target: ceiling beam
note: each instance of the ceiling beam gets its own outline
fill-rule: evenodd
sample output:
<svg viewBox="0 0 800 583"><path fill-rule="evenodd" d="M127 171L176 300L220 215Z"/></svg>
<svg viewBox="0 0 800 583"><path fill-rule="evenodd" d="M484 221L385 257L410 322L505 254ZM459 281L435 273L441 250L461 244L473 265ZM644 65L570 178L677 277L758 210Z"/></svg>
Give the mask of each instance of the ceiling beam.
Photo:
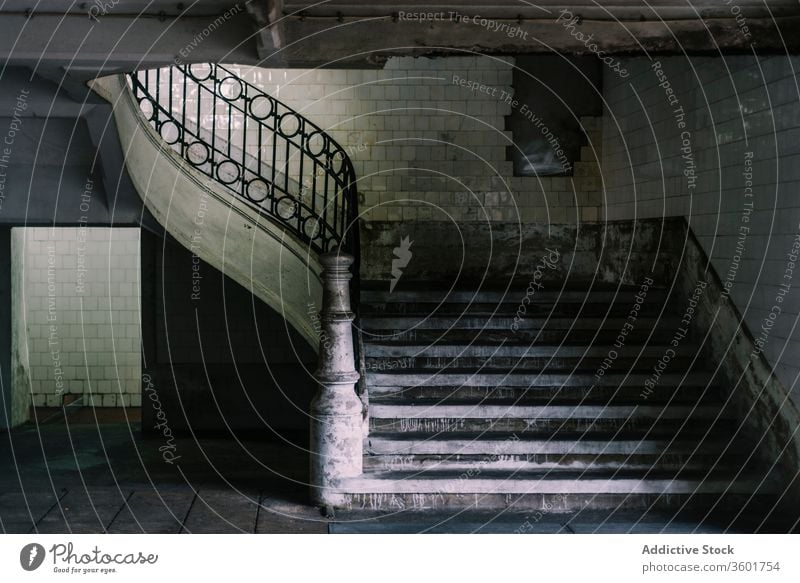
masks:
<svg viewBox="0 0 800 583"><path fill-rule="evenodd" d="M774 52L783 54L800 51L800 16L771 19L747 19L745 31L732 19L687 20L655 22L626 22L579 20L524 20L468 21L432 20L423 23L388 17L358 18L334 18L288 17L284 19L283 29L286 41L274 54L274 59L265 54L267 64L278 66L309 67L325 65L343 67L380 66L391 56L452 55L470 53L505 55L558 53L580 55L601 51L605 54L716 54L720 52Z"/></svg>

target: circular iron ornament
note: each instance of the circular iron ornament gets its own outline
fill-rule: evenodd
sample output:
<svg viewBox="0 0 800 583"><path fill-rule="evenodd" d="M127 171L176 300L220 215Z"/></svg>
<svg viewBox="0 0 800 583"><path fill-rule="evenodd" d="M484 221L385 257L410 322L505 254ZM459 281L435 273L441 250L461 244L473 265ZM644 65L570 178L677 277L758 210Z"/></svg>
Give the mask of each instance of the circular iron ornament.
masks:
<svg viewBox="0 0 800 583"><path fill-rule="evenodd" d="M312 241L319 238L322 232L321 225L319 218L313 216L309 216L304 219L303 225L303 233Z"/></svg>
<svg viewBox="0 0 800 583"><path fill-rule="evenodd" d="M246 197L253 202L258 203L262 202L269 196L270 188L266 181L256 178L249 182L246 187Z"/></svg>
<svg viewBox="0 0 800 583"><path fill-rule="evenodd" d="M299 206L297 202L287 197L282 197L276 203L276 213L282 220L290 220L297 214Z"/></svg>
<svg viewBox="0 0 800 583"><path fill-rule="evenodd" d="M306 149L310 155L317 157L321 156L326 150L328 141L324 133L320 131L315 131L307 135L306 142Z"/></svg>
<svg viewBox="0 0 800 583"><path fill-rule="evenodd" d="M346 166L345 164L346 156L344 150L338 149L329 154L328 161L328 167L330 171L339 176L344 170Z"/></svg>
<svg viewBox="0 0 800 583"><path fill-rule="evenodd" d="M186 157L190 163L198 167L208 161L210 153L208 146L201 142L195 141L187 146L186 153Z"/></svg>
<svg viewBox="0 0 800 583"><path fill-rule="evenodd" d="M139 103L140 111L147 121L152 121L155 109L153 102L149 98L145 97L141 99L140 98Z"/></svg>
<svg viewBox="0 0 800 583"><path fill-rule="evenodd" d="M232 76L228 76L218 82L218 94L227 101L234 101L240 98L244 90L241 80L238 79Z"/></svg>
<svg viewBox="0 0 800 583"><path fill-rule="evenodd" d="M159 133L166 143L170 145L176 144L179 140L181 136L181 132L179 126L174 121L168 120L161 124L159 129Z"/></svg>
<svg viewBox="0 0 800 583"><path fill-rule="evenodd" d="M213 67L208 64L199 63L197 64L192 64L187 67L187 72L190 77L196 81L201 82L209 79L212 75L213 71Z"/></svg>
<svg viewBox="0 0 800 583"><path fill-rule="evenodd" d="M301 128L301 122L296 114L290 112L282 115L280 118L278 126L279 133L285 138L289 138L293 137L299 133Z"/></svg>
<svg viewBox="0 0 800 583"><path fill-rule="evenodd" d="M250 100L249 107L250 114L255 118L259 120L263 120L272 115L274 109L274 105L272 99L265 95L259 95Z"/></svg>
<svg viewBox="0 0 800 583"><path fill-rule="evenodd" d="M238 165L230 160L226 160L218 164L216 171L217 179L224 184L229 185L237 181L240 175L240 170Z"/></svg>
<svg viewBox="0 0 800 583"><path fill-rule="evenodd" d="M262 148L270 149L282 140L288 150L292 146L300 150L300 155L309 157L309 171L297 178L299 193L276 193L275 186L266 176L261 175L262 168L252 169L246 158L238 160L217 152L201 138L187 131L176 111L167 111L161 108L159 99L149 95L143 86L134 83L133 89L141 114L160 135L164 142L181 154L185 160L213 179L235 191L238 195L259 206L261 210L279 220L320 252L344 244L337 228L327 222L315 211L317 198L335 196L336 209L349 217L357 207L355 177L346 151L324 131L293 110L221 66L199 63L177 66L183 74L183 90L194 97L201 91L209 90L238 109L239 113L259 123L258 130Z"/></svg>

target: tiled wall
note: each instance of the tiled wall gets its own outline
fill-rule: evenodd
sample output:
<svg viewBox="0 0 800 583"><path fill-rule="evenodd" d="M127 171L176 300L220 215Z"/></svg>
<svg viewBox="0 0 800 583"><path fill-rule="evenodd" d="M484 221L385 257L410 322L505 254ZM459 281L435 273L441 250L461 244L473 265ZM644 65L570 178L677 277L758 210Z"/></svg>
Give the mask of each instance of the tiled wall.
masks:
<svg viewBox="0 0 800 583"><path fill-rule="evenodd" d="M604 118L602 167L608 205L604 211L608 220L685 215L723 282L730 284L730 295L757 339L767 325L766 355L787 388L793 387L800 371L800 330L796 327L800 306L800 263L789 280L784 279L793 262L789 255L800 232L800 92L795 74L800 66L800 58L774 57L730 56L722 58L663 58L659 65L646 59L631 59L624 62L631 74L627 80L606 74L604 94L609 109ZM782 283L789 283L792 289L779 301ZM770 314L776 305L781 312L772 323ZM794 389L800 403L800 389Z"/></svg>
<svg viewBox="0 0 800 583"><path fill-rule="evenodd" d="M575 164L575 177L514 178L512 164L506 159L506 148L513 145L511 133L505 130L505 118L514 107L527 109L535 116L536 104L513 104L512 74L513 60L487 57L434 58L391 58L383 70L292 70L240 69L245 78L304 114L335 137L353 160L363 198L361 208L367 220L404 220L511 221L573 223L578 219L597 220L600 200L598 174L591 148L584 148L585 161ZM589 117L584 124L597 151L600 146L599 121Z"/></svg>
<svg viewBox="0 0 800 583"><path fill-rule="evenodd" d="M457 57L453 58L390 58L383 70L285 69L232 68L241 76L298 111L332 135L352 159L358 180L362 217L367 220L523 221L529 223L571 223L598 220L600 205L599 173L596 160L601 150L599 118L582 119L589 139L579 161L573 161L574 177L513 177L512 163L507 160L507 147L513 147L512 133L506 130L506 118L514 107L534 123L538 122L536 103L515 103L511 84L513 60L488 57ZM230 143L242 145L254 156L260 148L264 157L271 158L271 137L265 131L260 139L255 125L244 127L241 119L228 120L226 107L218 99L216 114L208 93L202 91L199 108L196 94L188 95L187 112L199 110L205 126L214 123L226 134L230 127ZM161 75L162 95L168 96L169 77L166 68ZM278 149L276 166L284 168L282 149ZM548 126L539 124L543 137L552 136ZM201 65L195 65L199 78L209 74ZM294 178L298 157L294 156L295 165L287 174Z"/></svg>
<svg viewBox="0 0 800 583"><path fill-rule="evenodd" d="M55 228L37 227L12 229L12 247L17 281L14 302L15 334L17 341L15 383L28 383L33 396L33 405L54 407L82 396L83 404L106 407L141 405L141 358L139 259L139 228Z"/></svg>

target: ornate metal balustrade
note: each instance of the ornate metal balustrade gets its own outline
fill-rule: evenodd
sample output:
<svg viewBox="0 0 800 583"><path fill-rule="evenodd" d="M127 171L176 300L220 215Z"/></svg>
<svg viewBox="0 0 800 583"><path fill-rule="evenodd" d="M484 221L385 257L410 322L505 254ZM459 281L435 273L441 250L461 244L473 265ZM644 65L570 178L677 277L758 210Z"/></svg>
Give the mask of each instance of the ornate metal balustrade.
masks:
<svg viewBox="0 0 800 583"><path fill-rule="evenodd" d="M355 173L351 162L343 148L322 129L288 106L239 77L233 70L217 64L194 64L138 72L129 75L129 82L142 114L161 137L192 166L258 208L264 214L289 229L319 253L341 249L358 257L357 194Z"/></svg>

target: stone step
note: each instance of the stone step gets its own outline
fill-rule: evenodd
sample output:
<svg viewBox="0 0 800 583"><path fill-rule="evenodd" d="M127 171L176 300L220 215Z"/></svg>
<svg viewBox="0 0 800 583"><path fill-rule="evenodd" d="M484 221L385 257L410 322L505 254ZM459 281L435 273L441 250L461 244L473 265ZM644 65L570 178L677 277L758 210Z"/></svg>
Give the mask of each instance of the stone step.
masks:
<svg viewBox="0 0 800 583"><path fill-rule="evenodd" d="M383 372L401 369L422 369L471 368L520 369L555 372L559 371L595 373L599 370L622 372L651 370L664 356L669 347L662 345L651 345L647 346L627 345L617 348L612 345L583 346L579 345L526 345L501 343L489 344L410 344L367 342L364 346L366 371ZM697 348L688 344L676 348L669 364L679 370L697 369L705 366L705 360L697 357Z"/></svg>
<svg viewBox="0 0 800 583"><path fill-rule="evenodd" d="M443 404L433 401L422 403L371 404L369 412L372 419L430 418L451 419L497 419L512 418L532 420L545 419L642 419L655 420L662 419L685 420L691 418L707 418L714 419L722 417L718 406L711 405L691 406L674 406L630 405L626 406L566 405L553 405L536 406L511 404L504 405L476 403L468 404Z"/></svg>
<svg viewBox="0 0 800 583"><path fill-rule="evenodd" d="M655 378L650 374L608 374L598 377L590 373L565 373L561 374L526 372L503 372L491 370L465 370L460 372L450 371L439 373L432 371L412 369L382 372L366 372L369 389L380 387L393 387L400 391L411 387L430 386L440 386L461 387L465 386L524 387L595 387L599 386L628 387L634 386L644 389L647 383ZM684 386L708 386L712 379L712 373L707 371L684 373L663 373L657 379L657 384L653 392Z"/></svg>
<svg viewBox="0 0 800 583"><path fill-rule="evenodd" d="M439 454L365 455L363 461L365 471L380 470L427 471L431 469L445 469L457 472L465 472L488 469L497 469L509 471L552 470L582 470L586 469L647 471L656 467L665 471L724 469L739 469L745 462L749 453L744 449L740 452L684 454L622 454L618 455L576 454Z"/></svg>
<svg viewBox="0 0 800 583"><path fill-rule="evenodd" d="M383 343L373 342L365 342L365 356L374 358L381 357L391 358L416 357L444 358L463 357L489 357L568 358L607 358L612 350L620 358L661 358L670 346L650 344L646 346L625 345L620 349L610 344L606 345L597 344L592 346L559 344L551 345L538 344L532 345L504 343L482 344L453 344ZM677 357L690 357L696 354L696 348L687 342L674 350Z"/></svg>
<svg viewBox="0 0 800 583"><path fill-rule="evenodd" d="M582 509L625 508L703 507L736 505L747 501L752 495L769 496L775 494L775 486L768 482L765 486L758 477L738 479L731 473L703 473L678 475L654 472L590 472L560 473L547 472L495 472L487 470L474 475L443 470L426 472L374 471L342 481L340 504L345 507L410 509L415 508L484 508L547 509L549 513L570 512Z"/></svg>
<svg viewBox="0 0 800 583"><path fill-rule="evenodd" d="M411 317L422 318L431 316L446 317L465 315L494 315L507 317L516 315L520 317L537 315L541 317L626 317L631 313L633 304L629 302L619 302L611 303L588 300L584 303L577 303L561 301L528 303L524 304L507 302L495 303L443 303L439 304L414 302L404 303L372 303L360 306L360 315L365 318L386 317ZM644 315L653 316L674 314L673 305L660 302L648 302L637 305L637 317Z"/></svg>
<svg viewBox="0 0 800 583"><path fill-rule="evenodd" d="M457 327L441 330L421 328L382 330L370 330L364 327L361 323L362 337L365 343L434 344L495 344L502 343L519 346L556 345L560 344L593 346L613 344L619 337L619 329L542 329L538 328L530 329L521 328L517 330L492 328L482 328L462 329ZM626 336L626 345L665 345L672 341L676 329L666 329L660 326L654 329L638 326ZM683 341L689 347L693 342L688 338Z"/></svg>
<svg viewBox="0 0 800 583"><path fill-rule="evenodd" d="M422 473L410 471L371 471L358 478L347 479L342 487L352 492L436 493L441 492L534 494L539 493L647 493L670 494L719 493L726 492L748 494L758 490L760 479L736 479L736 472L692 472L636 471L624 470L619 472L603 471L535 471L515 472L487 469L465 479L457 472L449 470L432 470Z"/></svg>
<svg viewBox="0 0 800 583"><path fill-rule="evenodd" d="M561 387L557 386L549 387L443 386L402 387L375 387L369 390L370 405L380 404L428 402L447 404L470 404L475 403L507 405L549 405L558 404L577 405L617 405L669 403L675 405L685 404L689 405L719 403L721 399L721 390L717 387L684 386L678 387L659 387L646 399L642 399L640 387Z"/></svg>
<svg viewBox="0 0 800 583"><path fill-rule="evenodd" d="M481 434L471 433L441 435L434 433L372 433L367 437L366 452L372 455L448 454L467 455L525 455L540 454L645 455L662 454L666 455L719 454L725 452L730 440L725 438L691 439L631 439L624 435L614 435L585 433L577 435L564 434L555 439L542 438L498 432Z"/></svg>
<svg viewBox="0 0 800 583"><path fill-rule="evenodd" d="M719 512L728 512L734 515L744 507L751 508L750 503L769 509L773 507L777 498L776 494L737 494L730 492L690 494L660 493L585 493L581 492L516 494L510 493L467 493L440 491L429 493L416 493L381 491L365 491L346 493L350 483L346 482L342 487L336 506L345 510L370 511L383 511L395 515L400 511L423 511L428 515L431 511L446 509L450 511L485 510L497 515L497 511L514 511L525 512L526 518L520 520L518 528L526 528L540 515L569 514L588 511L611 511L616 515L618 508L628 512L637 510L651 512L673 512L678 508L685 512L705 513L710 507ZM436 488L453 488L452 481L436 484ZM359 490L371 489L363 483L358 486ZM553 483L551 489L561 486Z"/></svg>
<svg viewBox="0 0 800 583"><path fill-rule="evenodd" d="M721 391L717 386L706 387L700 386L658 387L647 399L643 399L640 387L589 386L515 387L480 386L446 386L432 385L413 387L372 387L369 394L370 404L425 401L430 400L443 403L458 404L479 402L487 404L546 405L555 403L597 405L611 405L640 404L644 401L649 404L663 403L682 404L696 404L720 401Z"/></svg>
<svg viewBox="0 0 800 583"><path fill-rule="evenodd" d="M411 357L404 357L365 357L365 368L366 372L386 372L411 369L444 372L451 370L477 369L512 370L518 372L525 371L555 373L562 372L592 374L598 371L608 374L612 373L623 374L631 372L645 373L652 371L662 357L621 358L611 359L607 357L599 358L523 357L511 356ZM677 370L702 370L706 365L705 360L692 357L677 357L670 359L670 366Z"/></svg>
<svg viewBox="0 0 800 583"><path fill-rule="evenodd" d="M736 419L731 415L723 415L718 405L686 406L598 406L581 404L532 406L528 405L446 404L428 402L413 404L370 404L370 432L385 433L395 432L430 433L498 432L555 437L560 433L576 434L590 432L624 433L629 437L662 437L666 435L725 431L732 433L736 426Z"/></svg>
<svg viewBox="0 0 800 583"><path fill-rule="evenodd" d="M531 418L511 416L502 418L456 418L450 417L384 418L370 418L369 426L370 432L382 434L422 433L449 434L466 432L481 435L499 433L512 433L519 436L537 436L543 438L557 438L563 434L578 437L589 433L608 436L622 434L631 439L664 439L679 435L683 438L708 434L722 437L732 435L738 423L729 418L717 419L692 415L689 425L686 420L673 418L653 419L644 417L622 418L603 417L594 419L583 417L553 418Z"/></svg>
<svg viewBox="0 0 800 583"><path fill-rule="evenodd" d="M454 329L463 330L484 329L516 331L557 330L584 330L612 332L616 335L628 321L628 318L612 317L583 317L575 316L567 317L527 316L517 319L512 316L470 313L462 317L454 316L373 316L360 318L360 326L368 332L389 331L406 331L411 329L444 331ZM658 318L644 316L637 319L635 327L641 330L651 330L657 327L673 332L680 327L680 317L671 315Z"/></svg>
<svg viewBox="0 0 800 583"><path fill-rule="evenodd" d="M362 305L403 303L410 304L438 304L442 303L469 304L512 304L519 305L526 296L527 282L504 289L480 289L476 290L458 289L431 289L431 284L426 284L420 289L408 289L389 292L388 286L381 286L381 289L369 289L369 283L364 281L360 297ZM550 289L538 289L530 296L531 303L547 303L564 302L579 304L586 302L599 303L622 303L633 304L640 289L628 287L587 287L580 289L562 289L558 286ZM664 303L668 297L668 290L651 288L645 298L647 302Z"/></svg>

